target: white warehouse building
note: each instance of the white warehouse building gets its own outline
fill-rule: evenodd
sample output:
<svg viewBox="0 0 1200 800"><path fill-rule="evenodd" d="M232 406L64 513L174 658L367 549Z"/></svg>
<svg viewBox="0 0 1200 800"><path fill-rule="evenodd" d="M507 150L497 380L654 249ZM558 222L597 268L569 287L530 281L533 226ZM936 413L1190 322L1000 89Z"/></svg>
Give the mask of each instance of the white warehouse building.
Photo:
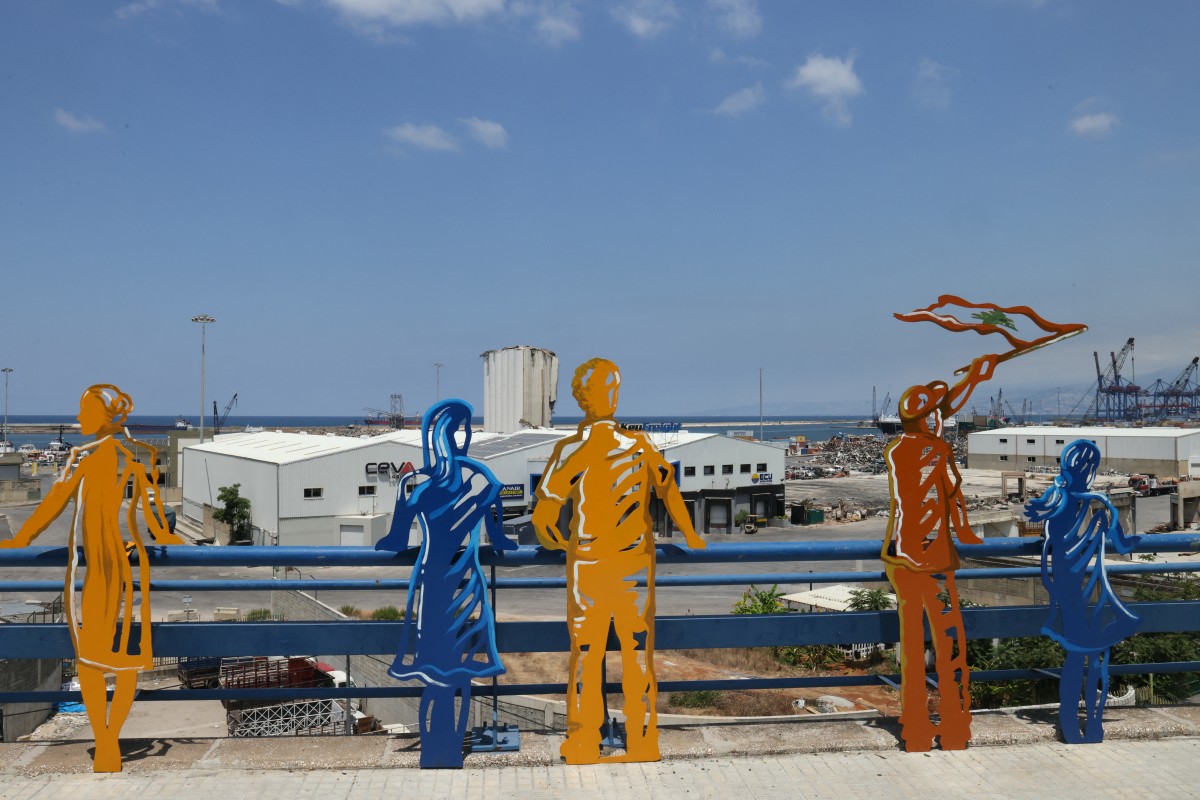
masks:
<svg viewBox="0 0 1200 800"><path fill-rule="evenodd" d="M1148 473L1163 477L1200 476L1200 429L1164 427L1124 428L1095 426L1089 427L1065 427L1034 426L997 429L970 433L968 439L968 466L974 468L1004 470L1025 470L1035 467L1057 469L1064 446L1077 439L1086 439L1096 443L1101 455L1101 470L1113 470L1124 473Z"/></svg>
<svg viewBox="0 0 1200 800"><path fill-rule="evenodd" d="M214 441L184 448L182 516L209 531L219 488L240 483L239 493L250 500L255 544L371 546L389 532L401 474L422 466L420 431L407 430L366 438L267 432L224 435ZM784 515L784 449L710 433L691 433L674 426L645 426L667 460L675 464L678 483L697 530L729 533L739 510L767 518ZM563 429L531 429L508 434L473 431L469 456L485 463L503 485L502 496L506 517L521 516L530 510L533 494L555 443L572 431ZM673 530L661 502L654 501L650 510L658 532L667 536Z"/></svg>

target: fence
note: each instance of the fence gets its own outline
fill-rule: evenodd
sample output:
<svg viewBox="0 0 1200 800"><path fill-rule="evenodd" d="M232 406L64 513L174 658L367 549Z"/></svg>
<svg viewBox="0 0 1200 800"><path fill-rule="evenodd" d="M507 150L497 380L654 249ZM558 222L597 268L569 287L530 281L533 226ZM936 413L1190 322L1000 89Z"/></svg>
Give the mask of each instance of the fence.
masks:
<svg viewBox="0 0 1200 800"><path fill-rule="evenodd" d="M403 621L332 621L155 623L155 652L164 657L200 656L285 655L315 651L361 656L395 651ZM656 623L656 647L661 650L782 646L898 641L899 627L896 611L817 614L658 616ZM147 549L153 574L151 589L181 591L316 589L398 590L407 588L408 580L172 580L161 577L175 566L226 568L233 566L412 566L416 550L398 554L357 547L152 547ZM707 549L693 552L671 544L658 545L659 564L878 560L878 540L813 543L710 544ZM142 690L139 700L222 699L327 699L416 697L421 686L380 686L350 688L165 690ZM863 582L886 581L883 571L863 572L662 575L655 583L661 591L677 586ZM971 639L1002 639L1038 635L1046 613L1045 606L972 607L963 610L966 636ZM660 681L659 692L896 684L898 675L861 675L716 680ZM7 624L0 642L0 658L69 658L74 654L65 624ZM565 578L496 577L508 567L562 564L563 554L527 546L499 553L485 547L480 556L502 598L506 588L564 588ZM564 621L509 621L496 623L497 644L502 653L565 652L570 646ZM0 592L41 592L61 590L61 581L3 581L5 567L46 567L61 575L68 561L66 547L0 551ZM1200 630L1200 600L1130 603L1145 633ZM1007 538L959 547L964 559L1039 555L1041 542L1026 538ZM1140 553L1200 551L1200 533L1143 535L1135 548ZM1200 563L1133 562L1107 564L1110 576L1200 571ZM1200 661L1112 665L1112 675L1198 672ZM994 578L1040 578L1040 566L960 569L958 580ZM973 670L972 681L1056 679L1054 669ZM493 690L497 696L565 693L566 683L501 684ZM61 692L0 692L0 702L78 700L79 693ZM610 683L607 691L620 692L620 684ZM609 649L617 649L616 637L610 637ZM929 684L936 686L936 674L928 675Z"/></svg>

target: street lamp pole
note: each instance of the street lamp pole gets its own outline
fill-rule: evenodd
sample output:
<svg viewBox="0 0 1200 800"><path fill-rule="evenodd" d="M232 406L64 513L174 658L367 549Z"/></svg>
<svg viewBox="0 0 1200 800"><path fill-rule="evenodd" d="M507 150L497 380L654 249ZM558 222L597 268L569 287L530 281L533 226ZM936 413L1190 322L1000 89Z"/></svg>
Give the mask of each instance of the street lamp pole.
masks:
<svg viewBox="0 0 1200 800"><path fill-rule="evenodd" d="M8 391L9 375L14 369L6 367L1 370L4 374L4 420L3 441L9 444L8 407Z"/></svg>
<svg viewBox="0 0 1200 800"><path fill-rule="evenodd" d="M760 420L759 441L764 441L763 406L763 368L759 367L759 389L760 411Z"/></svg>
<svg viewBox="0 0 1200 800"><path fill-rule="evenodd" d="M435 362L433 366L435 367L435 402L440 401L440 369L445 365L440 362Z"/></svg>
<svg viewBox="0 0 1200 800"><path fill-rule="evenodd" d="M204 397L205 371L206 329L207 324L213 323L217 320L209 315L205 314L192 316L191 321L201 324L202 332L202 347L201 370L200 395L200 416L199 420L200 440L200 444L204 444L204 416L205 412Z"/></svg>

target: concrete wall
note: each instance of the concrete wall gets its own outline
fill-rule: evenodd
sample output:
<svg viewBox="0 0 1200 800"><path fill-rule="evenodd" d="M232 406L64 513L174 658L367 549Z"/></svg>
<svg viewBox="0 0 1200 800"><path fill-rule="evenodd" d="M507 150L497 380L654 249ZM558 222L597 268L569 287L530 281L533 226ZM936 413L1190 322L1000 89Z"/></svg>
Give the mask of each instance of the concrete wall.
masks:
<svg viewBox="0 0 1200 800"><path fill-rule="evenodd" d="M1188 473L1189 459L1200 454L1200 432L1164 428L1122 429L1099 427L1061 428L1034 426L1021 428L1009 428L971 433L968 438L968 463L971 468L1011 470L1032 469L1057 469L1062 450L1073 440L1083 438L1095 442L1101 453L1101 470L1116 470L1122 472L1144 472L1166 477L1177 477Z"/></svg>
<svg viewBox="0 0 1200 800"><path fill-rule="evenodd" d="M56 691L62 686L62 662L58 659L0 659L0 691ZM53 705L47 702L0 704L0 741L13 742L30 733L53 714Z"/></svg>
<svg viewBox="0 0 1200 800"><path fill-rule="evenodd" d="M12 480L0 481L0 503L21 503L36 502L41 500L41 484L39 479L31 480Z"/></svg>

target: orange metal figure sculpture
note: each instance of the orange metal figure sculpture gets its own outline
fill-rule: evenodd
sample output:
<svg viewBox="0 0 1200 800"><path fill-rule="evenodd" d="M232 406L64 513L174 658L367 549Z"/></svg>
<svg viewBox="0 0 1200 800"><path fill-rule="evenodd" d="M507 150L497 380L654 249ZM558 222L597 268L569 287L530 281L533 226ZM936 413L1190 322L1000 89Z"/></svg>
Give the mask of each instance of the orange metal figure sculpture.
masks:
<svg viewBox="0 0 1200 800"><path fill-rule="evenodd" d="M135 698L138 671L152 667L148 561L137 509L155 542L162 544L184 544L166 528L161 502L150 490L157 482L154 447L129 438L122 426L134 406L130 397L114 386L103 384L89 387L82 395L78 417L82 434L96 436L95 442L72 449L65 470L14 538L0 543L5 548L26 547L58 517L73 498L75 503L68 545L70 560L65 582L65 609L76 655L81 692L96 741L94 772L119 772L121 768L119 733ZM121 530L120 521L124 491L131 482L134 492L126 511L128 540ZM142 599L140 606L135 602L131 557L136 552ZM75 583L81 545L86 564L81 597L76 595ZM126 444L133 443L149 452L145 463L138 460ZM106 674L115 674L115 686L110 706L106 697ZM132 623L140 623L138 637L132 636Z"/></svg>
<svg viewBox="0 0 1200 800"><path fill-rule="evenodd" d="M1061 325L1044 320L1025 306L1004 308L991 304L972 304L952 296L942 296L935 305L896 317L904 321L931 321L948 330L1002 334L1015 349L999 355L982 355L958 372L967 374L952 388L940 381L909 387L898 400L902 433L886 447L885 456L889 476L890 512L881 557L898 598L902 684L901 736L907 752L928 752L936 735L943 750L964 749L970 737L969 669L966 660L966 640L954 577L959 561L950 529L967 543L983 542L970 528L960 484L961 478L950 447L942 438L944 420L964 406L976 385L991 378L997 364L1087 329L1079 324ZM928 620L934 646L940 699L938 725L932 723L927 709L923 619ZM1008 332L1017 330L1010 315L1028 317L1044 334L1036 339L1021 339ZM953 306L981 310L972 315L979 323L963 323L946 309Z"/></svg>
<svg viewBox="0 0 1200 800"><path fill-rule="evenodd" d="M604 760L655 761L659 759L654 665L655 545L649 512L650 493L653 488L692 549L706 546L696 533L674 477L674 471L645 433L622 429L613 417L617 407L620 377L615 363L594 358L576 369L571 389L585 415L576 433L557 443L538 488L533 522L539 538L547 548L567 550L568 620L571 643L567 708L568 734L560 752L568 764L599 763L602 725L606 720L602 692L602 667L611 620L620 644L626 721L626 753ZM569 502L574 504L569 541L559 529L560 509ZM646 591L640 598L635 584L639 576L645 576Z"/></svg>

